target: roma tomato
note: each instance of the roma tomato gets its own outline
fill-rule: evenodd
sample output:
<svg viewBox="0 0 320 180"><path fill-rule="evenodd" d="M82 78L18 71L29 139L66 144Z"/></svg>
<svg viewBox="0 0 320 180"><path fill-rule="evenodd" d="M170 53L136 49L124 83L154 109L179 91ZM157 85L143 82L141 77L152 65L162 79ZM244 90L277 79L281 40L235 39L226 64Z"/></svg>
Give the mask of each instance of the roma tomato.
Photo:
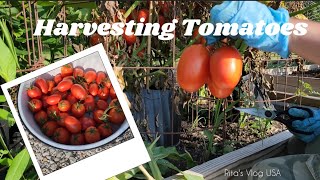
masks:
<svg viewBox="0 0 320 180"><path fill-rule="evenodd" d="M100 138L100 134L97 128L93 126L91 126L87 128L85 132L85 141L88 143L93 143L99 141L101 137Z"/></svg>
<svg viewBox="0 0 320 180"><path fill-rule="evenodd" d="M99 124L103 123L102 119L103 121L104 119L104 111L102 110L95 110L93 114L93 118L95 122Z"/></svg>
<svg viewBox="0 0 320 180"><path fill-rule="evenodd" d="M233 89L238 83L241 77L242 73L243 64L241 54L235 48L228 46L223 46L215 51L211 56L210 61L210 77L212 82L215 86L220 88L223 89Z"/></svg>
<svg viewBox="0 0 320 180"><path fill-rule="evenodd" d="M34 86L30 86L32 87L28 88L27 93L28 96L33 99L40 99L42 95L42 92L41 91L38 87Z"/></svg>
<svg viewBox="0 0 320 180"><path fill-rule="evenodd" d="M67 113L62 112L64 113L60 113L59 117L56 119L56 121L60 127L61 126L64 127L65 125L64 121L67 116L69 116L69 114Z"/></svg>
<svg viewBox="0 0 320 180"><path fill-rule="evenodd" d="M85 144L85 139L83 134L81 133L77 133L79 134L72 134L70 138L70 144L73 145L81 145Z"/></svg>
<svg viewBox="0 0 320 180"><path fill-rule="evenodd" d="M72 116L67 116L64 120L65 126L71 133L76 134L74 133L78 133L80 132L82 127L81 128L81 124L79 120Z"/></svg>
<svg viewBox="0 0 320 180"><path fill-rule="evenodd" d="M107 79L104 79L104 81L102 83L103 86L109 88L110 89L112 85L109 79L105 78Z"/></svg>
<svg viewBox="0 0 320 180"><path fill-rule="evenodd" d="M111 98L112 99L117 99L117 96L113 87L111 86L110 88L109 95Z"/></svg>
<svg viewBox="0 0 320 180"><path fill-rule="evenodd" d="M48 97L49 96L42 96L41 101L42 99L42 104L43 108L47 108L49 106L46 101Z"/></svg>
<svg viewBox="0 0 320 180"><path fill-rule="evenodd" d="M103 43L103 37L97 33L94 33L94 34L90 36L90 38L89 42L91 46L97 45L98 44Z"/></svg>
<svg viewBox="0 0 320 180"><path fill-rule="evenodd" d="M69 104L76 104L74 103L78 102L77 98L75 98L72 94L68 94L67 96L67 100L71 103Z"/></svg>
<svg viewBox="0 0 320 180"><path fill-rule="evenodd" d="M85 108L84 104L82 104L78 102L79 103L72 104L71 109L72 114L76 117L78 118L84 116L85 112Z"/></svg>
<svg viewBox="0 0 320 180"><path fill-rule="evenodd" d="M86 112L92 112L95 108L95 100L93 96L91 95L89 95L85 98L84 103L84 104Z"/></svg>
<svg viewBox="0 0 320 180"><path fill-rule="evenodd" d="M78 84L74 84L73 86L72 84L71 90L71 94L76 98L80 100L84 100L87 95L87 93L85 89L80 85Z"/></svg>
<svg viewBox="0 0 320 180"><path fill-rule="evenodd" d="M99 99L96 103L97 110L98 109L103 110L103 111L107 109L108 108L108 104L107 101Z"/></svg>
<svg viewBox="0 0 320 180"><path fill-rule="evenodd" d="M180 87L186 91L192 93L190 92L195 92L206 83L208 79L210 74L209 69L210 62L209 61L210 58L208 50L202 45L191 45L184 50L179 61L177 68L177 81Z"/></svg>
<svg viewBox="0 0 320 180"><path fill-rule="evenodd" d="M48 92L51 92L55 85L55 82L51 80L49 80L47 81L48 87Z"/></svg>
<svg viewBox="0 0 320 180"><path fill-rule="evenodd" d="M38 99L33 99L28 102L28 107L30 110L30 111L34 113L40 111L42 108L42 101Z"/></svg>
<svg viewBox="0 0 320 180"><path fill-rule="evenodd" d="M81 123L82 127L82 130L85 131L88 127L93 126L97 125L96 124L95 122L92 118L88 117L84 117L86 116L83 117L79 119Z"/></svg>
<svg viewBox="0 0 320 180"><path fill-rule="evenodd" d="M74 78L81 77L85 76L84 75L84 70L79 67L75 67L77 68L74 68L73 73Z"/></svg>
<svg viewBox="0 0 320 180"><path fill-rule="evenodd" d="M69 88L70 90L73 84L73 81L68 79L67 80L63 80L57 85L57 89L61 92L65 92L69 90Z"/></svg>
<svg viewBox="0 0 320 180"><path fill-rule="evenodd" d="M87 71L84 75L84 77L87 83L90 83L96 80L97 75L95 71L91 70Z"/></svg>
<svg viewBox="0 0 320 180"><path fill-rule="evenodd" d="M62 81L62 76L60 72L59 74L58 74L54 76L54 80L55 84L57 84Z"/></svg>
<svg viewBox="0 0 320 180"><path fill-rule="evenodd" d="M66 112L70 110L71 105L69 101L67 100L62 100L58 103L58 107L61 112Z"/></svg>
<svg viewBox="0 0 320 180"><path fill-rule="evenodd" d="M125 118L125 117L124 113L120 107L113 107L115 108L111 108L108 112L108 119L111 123L118 124L122 124L124 122Z"/></svg>
<svg viewBox="0 0 320 180"><path fill-rule="evenodd" d="M61 75L62 77L71 76L73 75L73 68L72 64L65 64L67 65L63 65L61 68Z"/></svg>
<svg viewBox="0 0 320 180"><path fill-rule="evenodd" d="M46 112L43 110L40 111L34 114L34 118L38 125L39 124L41 126L48 121L48 117Z"/></svg>
<svg viewBox="0 0 320 180"><path fill-rule="evenodd" d="M89 90L88 88L89 93L93 96L96 96L98 94L98 90L99 88L97 84L98 83L91 83L89 86Z"/></svg>
<svg viewBox="0 0 320 180"><path fill-rule="evenodd" d="M97 84L101 84L102 81L106 78L106 74L105 73L100 71L99 73L98 71L96 78L96 82Z"/></svg>
<svg viewBox="0 0 320 180"><path fill-rule="evenodd" d="M195 44L201 44L206 45L206 41L204 37L200 35L199 34L198 29L200 28L196 28L193 32L192 37L192 39L196 41Z"/></svg>
<svg viewBox="0 0 320 180"><path fill-rule="evenodd" d="M217 98L225 98L229 96L233 91L233 87L232 89L226 89L219 87L217 87L213 84L215 83L209 82L208 83L208 87L212 95L216 97Z"/></svg>
<svg viewBox="0 0 320 180"><path fill-rule="evenodd" d="M130 33L132 34L128 35L125 33L126 32L126 28L123 28L124 32L123 35L122 35L124 39L125 40L127 45L129 46L135 43L136 41L136 36L135 36L133 31L129 32Z"/></svg>
<svg viewBox="0 0 320 180"><path fill-rule="evenodd" d="M47 109L47 114L49 119L52 120L57 120L55 119L59 118L60 114L60 112L57 106L58 105L52 105L54 106L49 106Z"/></svg>
<svg viewBox="0 0 320 180"><path fill-rule="evenodd" d="M138 11L138 21L139 23L143 22L144 24L147 23L148 23L149 17L149 11L146 9L142 9ZM144 21L142 19L143 17Z"/></svg>
<svg viewBox="0 0 320 180"><path fill-rule="evenodd" d="M35 80L35 84L34 82L35 86L36 86L40 89L43 94L47 94L48 92L48 88L49 88L46 80L42 78L38 78Z"/></svg>
<svg viewBox="0 0 320 180"><path fill-rule="evenodd" d="M69 144L70 140L70 132L66 129L64 127L60 127L58 128L54 131L52 139L56 142L63 144Z"/></svg>
<svg viewBox="0 0 320 180"><path fill-rule="evenodd" d="M54 121L47 121L42 127L41 129L44 134L50 137L54 134L55 130L59 127L57 123Z"/></svg>
<svg viewBox="0 0 320 180"><path fill-rule="evenodd" d="M104 87L101 87L98 92L98 95L99 99L106 100L108 99L109 95L109 87L108 89L105 85Z"/></svg>
<svg viewBox="0 0 320 180"><path fill-rule="evenodd" d="M63 78L62 81L65 80L69 80L74 81L75 80L74 76L67 76Z"/></svg>
<svg viewBox="0 0 320 180"><path fill-rule="evenodd" d="M55 94L48 96L48 98L46 100L47 104L51 105L55 105L59 103L59 102L62 98L63 97L59 94Z"/></svg>
<svg viewBox="0 0 320 180"><path fill-rule="evenodd" d="M105 138L111 135L112 134L112 130L110 124L108 123L102 123L104 124L100 124L97 129L98 129L99 132L102 138Z"/></svg>

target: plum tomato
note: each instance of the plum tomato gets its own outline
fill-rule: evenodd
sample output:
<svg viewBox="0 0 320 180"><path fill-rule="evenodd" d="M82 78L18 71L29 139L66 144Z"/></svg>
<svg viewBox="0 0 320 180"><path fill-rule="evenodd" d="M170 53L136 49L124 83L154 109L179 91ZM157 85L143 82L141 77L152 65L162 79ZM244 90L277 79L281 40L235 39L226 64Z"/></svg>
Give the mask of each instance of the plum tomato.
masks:
<svg viewBox="0 0 320 180"><path fill-rule="evenodd" d="M117 99L117 96L113 87L112 85L110 88L109 95L111 98L112 99Z"/></svg>
<svg viewBox="0 0 320 180"><path fill-rule="evenodd" d="M59 118L60 114L60 112L57 105L51 105L53 106L49 106L47 109L47 114L49 119L52 120L57 120L55 119Z"/></svg>
<svg viewBox="0 0 320 180"><path fill-rule="evenodd" d="M124 39L125 40L127 45L129 46L135 43L136 41L136 36L135 36L133 31L131 31L131 35L127 35L125 32L126 32L126 28L123 28L124 32L123 34L122 35Z"/></svg>
<svg viewBox="0 0 320 180"><path fill-rule="evenodd" d="M46 80L42 78L37 78L35 81L34 85L40 89L43 94L47 94L48 92L48 85Z"/></svg>
<svg viewBox="0 0 320 180"><path fill-rule="evenodd" d="M118 106L111 108L108 112L108 121L112 122L110 123L118 124L122 124L124 122L125 118L125 116L123 110L119 107Z"/></svg>
<svg viewBox="0 0 320 180"><path fill-rule="evenodd" d="M91 35L89 40L90 46L93 46L98 44L103 43L104 40L102 36L97 33L93 33L95 34Z"/></svg>
<svg viewBox="0 0 320 180"><path fill-rule="evenodd" d="M111 135L112 133L112 129L109 123L102 123L104 124L100 124L97 129L98 129L100 134L102 138L105 138Z"/></svg>
<svg viewBox="0 0 320 180"><path fill-rule="evenodd" d="M33 99L28 102L28 107L30 111L34 113L40 111L42 108L42 101L38 99Z"/></svg>
<svg viewBox="0 0 320 180"><path fill-rule="evenodd" d="M99 124L103 123L104 117L105 115L103 110L95 110L93 113L93 118L95 122Z"/></svg>
<svg viewBox="0 0 320 180"><path fill-rule="evenodd" d="M83 117L79 119L81 123L82 127L82 130L85 131L88 127L93 126L97 125L96 124L95 122L92 118L88 117L84 117L86 116Z"/></svg>
<svg viewBox="0 0 320 180"><path fill-rule="evenodd" d="M97 71L96 82L97 84L101 84L101 83L105 78L106 80L106 76L107 77L105 72L103 72L99 71L98 73Z"/></svg>
<svg viewBox="0 0 320 180"><path fill-rule="evenodd" d="M46 100L47 104L51 105L55 105L59 103L59 102L62 98L63 97L59 94L55 94L48 96L48 98Z"/></svg>
<svg viewBox="0 0 320 180"><path fill-rule="evenodd" d="M98 83L90 83L88 90L89 92L92 96L96 96L98 94L98 90L99 88L97 84Z"/></svg>
<svg viewBox="0 0 320 180"><path fill-rule="evenodd" d="M92 112L95 108L95 100L93 96L91 95L89 95L85 98L84 103L84 104L86 112Z"/></svg>
<svg viewBox="0 0 320 180"><path fill-rule="evenodd" d="M81 145L85 144L85 141L84 134L80 133L76 134L71 134L70 140L70 144L73 145Z"/></svg>
<svg viewBox="0 0 320 180"><path fill-rule="evenodd" d="M84 100L87 95L87 91L80 85L78 84L74 84L73 86L72 84L71 90L71 94L76 98L80 100Z"/></svg>
<svg viewBox="0 0 320 180"><path fill-rule="evenodd" d="M55 84L57 84L62 81L62 77L61 73L57 73L59 74L55 75L53 81L54 79Z"/></svg>
<svg viewBox="0 0 320 180"><path fill-rule="evenodd" d="M69 101L67 100L62 100L58 103L58 107L61 112L66 112L70 110L71 105Z"/></svg>
<svg viewBox="0 0 320 180"><path fill-rule="evenodd" d="M229 96L233 91L233 87L232 89L226 89L219 87L217 87L213 84L215 83L209 82L208 83L208 87L212 95L216 97L217 98L225 98Z"/></svg>
<svg viewBox="0 0 320 180"><path fill-rule="evenodd" d="M78 67L76 67L75 69L74 67L73 74L74 78L81 77L85 76L84 75L84 70L82 68Z"/></svg>
<svg viewBox="0 0 320 180"><path fill-rule="evenodd" d="M97 99L96 105L97 109L103 110L103 111L107 109L108 108L108 104L107 101L99 99L98 101Z"/></svg>
<svg viewBox="0 0 320 180"><path fill-rule="evenodd" d="M79 102L78 102L74 104L72 104L71 109L71 111L73 115L74 116L78 118L84 116L84 115L86 111L85 112L85 108L84 104L83 104Z"/></svg>
<svg viewBox="0 0 320 180"><path fill-rule="evenodd" d="M46 112L44 110L40 110L40 111L34 114L34 118L38 125L42 126L42 125L48 121L48 117Z"/></svg>
<svg viewBox="0 0 320 180"><path fill-rule="evenodd" d="M65 126L67 129L68 130L72 133L75 134L80 132L82 127L81 128L81 124L80 121L76 118L72 116L67 116L64 120Z"/></svg>
<svg viewBox="0 0 320 180"><path fill-rule="evenodd" d="M63 65L61 68L61 74L62 78L68 76L72 76L73 74L73 68L72 64L65 64L67 65Z"/></svg>
<svg viewBox="0 0 320 180"><path fill-rule="evenodd" d="M27 89L27 95L32 99L40 99L42 95L42 91L37 87L35 86L31 86L31 87Z"/></svg>
<svg viewBox="0 0 320 180"><path fill-rule="evenodd" d="M68 94L66 99L71 103L69 104L76 104L74 103L78 102L77 98L75 98L72 94Z"/></svg>
<svg viewBox="0 0 320 180"><path fill-rule="evenodd" d="M63 144L69 144L70 140L70 133L67 129L63 127L60 127L56 129L53 134L52 139L56 142Z"/></svg>
<svg viewBox="0 0 320 180"><path fill-rule="evenodd" d="M64 121L67 116L69 116L69 114L64 112L63 112L61 113L60 113L59 117L58 117L55 119L59 126L65 127L65 125Z"/></svg>
<svg viewBox="0 0 320 180"><path fill-rule="evenodd" d="M63 80L57 85L57 89L61 92L65 92L69 90L69 88L70 90L73 84L73 81L68 79L67 80Z"/></svg>
<svg viewBox="0 0 320 180"><path fill-rule="evenodd" d="M58 124L54 121L47 121L41 128L42 132L47 136L50 137L54 134L55 130L59 127Z"/></svg>
<svg viewBox="0 0 320 180"><path fill-rule="evenodd" d="M142 22L145 23L143 24L148 23L149 19L149 10L146 9L142 9L138 11L138 22L140 23ZM141 19L142 17L144 20L144 21Z"/></svg>
<svg viewBox="0 0 320 180"><path fill-rule="evenodd" d="M93 126L91 126L87 128L85 132L85 141L88 143L93 143L99 141L101 137L99 132L97 128Z"/></svg>
<svg viewBox="0 0 320 180"><path fill-rule="evenodd" d="M48 87L48 92L52 93L51 92L52 90L55 86L55 82L51 80L49 80L47 81Z"/></svg>
<svg viewBox="0 0 320 180"><path fill-rule="evenodd" d="M96 80L97 75L95 71L91 70L90 70L86 72L85 71L84 77L87 83L90 83Z"/></svg>
<svg viewBox="0 0 320 180"><path fill-rule="evenodd" d="M99 99L106 100L108 99L109 95L109 90L110 92L109 88L108 88L105 86L100 88L99 87L98 94Z"/></svg>

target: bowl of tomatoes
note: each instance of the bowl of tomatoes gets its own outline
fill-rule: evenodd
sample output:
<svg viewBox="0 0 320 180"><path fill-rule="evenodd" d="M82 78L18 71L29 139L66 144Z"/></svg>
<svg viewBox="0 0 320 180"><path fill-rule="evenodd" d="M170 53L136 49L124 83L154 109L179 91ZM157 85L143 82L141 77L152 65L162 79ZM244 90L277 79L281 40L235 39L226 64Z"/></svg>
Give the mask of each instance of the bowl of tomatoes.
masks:
<svg viewBox="0 0 320 180"><path fill-rule="evenodd" d="M103 64L101 61L92 61L93 56L89 59L83 58L43 74L35 78L20 84L18 95L18 108L22 121L27 129L36 137L41 141L56 148L67 150L86 150L98 147L106 144L113 140L123 133L129 126L126 120L125 116L112 85L109 79Z"/></svg>

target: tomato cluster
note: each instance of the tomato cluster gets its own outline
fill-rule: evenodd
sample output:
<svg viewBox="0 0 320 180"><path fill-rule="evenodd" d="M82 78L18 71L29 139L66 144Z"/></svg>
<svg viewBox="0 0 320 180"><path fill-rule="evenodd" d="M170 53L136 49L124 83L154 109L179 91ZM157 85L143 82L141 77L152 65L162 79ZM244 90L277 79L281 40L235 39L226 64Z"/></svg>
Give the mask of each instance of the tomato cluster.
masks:
<svg viewBox="0 0 320 180"><path fill-rule="evenodd" d="M177 79L179 86L183 89L188 92L195 92L206 83L212 95L218 98L225 98L229 96L233 91L236 86L240 80L242 73L243 64L241 54L235 48L228 46L224 46L214 51L211 56L207 48L201 44L196 44L188 47L184 50L180 58L177 68Z"/></svg>
<svg viewBox="0 0 320 180"><path fill-rule="evenodd" d="M28 103L29 110L33 113L34 119L41 128L42 132L47 136L53 139L55 142L63 144L80 145L92 143L99 141L109 136L113 133L112 125L120 125L125 121L125 116L119 103L116 94L110 81L105 72L96 72L90 69L85 71L79 67L74 68L70 63L61 67L61 72L57 74L51 79L37 78L32 86L28 88L27 93L30 99Z"/></svg>

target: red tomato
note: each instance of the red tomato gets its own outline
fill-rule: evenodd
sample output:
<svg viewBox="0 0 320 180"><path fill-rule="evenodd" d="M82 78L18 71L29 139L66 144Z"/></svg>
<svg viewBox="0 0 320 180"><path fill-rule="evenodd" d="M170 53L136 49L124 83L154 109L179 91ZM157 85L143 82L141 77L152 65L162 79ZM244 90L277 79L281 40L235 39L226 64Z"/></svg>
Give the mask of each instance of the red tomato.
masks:
<svg viewBox="0 0 320 180"><path fill-rule="evenodd" d="M60 72L59 74L58 74L54 76L54 80L55 84L57 84L62 81L62 76Z"/></svg>
<svg viewBox="0 0 320 180"><path fill-rule="evenodd" d="M100 134L97 128L92 126L90 127L88 127L85 132L85 141L88 143L93 143L99 141L101 137L100 138Z"/></svg>
<svg viewBox="0 0 320 180"><path fill-rule="evenodd" d="M66 112L70 110L71 105L69 101L67 100L62 100L58 103L58 107L61 112Z"/></svg>
<svg viewBox="0 0 320 180"><path fill-rule="evenodd" d="M98 95L99 99L106 100L108 99L109 95L109 87L108 89L105 85L105 87L101 87L98 92Z"/></svg>
<svg viewBox="0 0 320 180"><path fill-rule="evenodd" d="M76 104L74 103L78 102L77 98L75 98L72 94L68 94L67 96L67 100L71 103L69 104Z"/></svg>
<svg viewBox="0 0 320 180"><path fill-rule="evenodd" d="M76 67L75 69L74 67L73 74L74 78L79 77L83 77L84 75L84 70L78 67Z"/></svg>
<svg viewBox="0 0 320 180"><path fill-rule="evenodd" d="M41 91L38 87L34 86L30 86L32 87L28 88L27 93L28 96L33 99L40 99L42 95L42 92Z"/></svg>
<svg viewBox="0 0 320 180"><path fill-rule="evenodd" d="M111 123L118 124L122 124L124 122L125 118L125 117L124 113L120 107L113 107L115 108L111 108L108 112L108 119Z"/></svg>
<svg viewBox="0 0 320 180"><path fill-rule="evenodd" d="M96 124L94 120L92 118L88 117L83 117L79 119L81 123L82 127L82 130L85 131L88 127L93 126L97 125Z"/></svg>
<svg viewBox="0 0 320 180"><path fill-rule="evenodd" d="M125 40L127 45L129 46L135 43L136 41L136 36L135 36L133 31L131 31L132 34L131 35L127 35L125 32L126 32L126 28L123 28L124 32L123 34L122 35L124 39Z"/></svg>
<svg viewBox="0 0 320 180"><path fill-rule="evenodd" d="M87 83L90 83L96 80L97 75L95 71L91 70L87 71L84 75L84 77Z"/></svg>
<svg viewBox="0 0 320 180"><path fill-rule="evenodd" d="M34 112L32 113L40 111L42 108L42 101L38 99L33 99L28 102L28 106L31 112Z"/></svg>
<svg viewBox="0 0 320 180"><path fill-rule="evenodd" d="M71 109L72 114L76 117L78 118L84 116L85 112L85 108L84 104L82 104L78 102L79 103L72 104Z"/></svg>
<svg viewBox="0 0 320 180"><path fill-rule="evenodd" d="M158 18L158 22L160 26L160 29L165 22L165 17L161 15L160 14Z"/></svg>
<svg viewBox="0 0 320 180"><path fill-rule="evenodd" d="M42 99L42 104L43 108L47 108L49 106L46 101L48 97L49 96L42 96L42 97L41 101Z"/></svg>
<svg viewBox="0 0 320 180"><path fill-rule="evenodd" d="M55 130L59 127L57 123L54 121L47 121L42 127L41 129L44 134L50 137L54 134Z"/></svg>
<svg viewBox="0 0 320 180"><path fill-rule="evenodd" d="M229 96L233 91L233 87L232 89L225 89L218 87L216 87L213 83L209 82L208 83L208 87L211 93L211 94L217 98L225 98Z"/></svg>
<svg viewBox="0 0 320 180"><path fill-rule="evenodd" d="M199 34L198 29L200 28L196 28L193 32L192 37L193 40L195 40L197 41L193 44L201 44L206 45L206 41L204 37L200 35Z"/></svg>
<svg viewBox="0 0 320 180"><path fill-rule="evenodd" d="M169 13L169 2L161 1L159 3L160 9L160 13L162 13L164 15Z"/></svg>
<svg viewBox="0 0 320 180"><path fill-rule="evenodd" d="M62 81L65 80L69 80L74 81L75 80L74 76L67 76L63 78Z"/></svg>
<svg viewBox="0 0 320 180"><path fill-rule="evenodd" d="M98 130L102 138L105 138L111 135L112 133L112 129L109 123L102 123L104 124L100 124L98 127Z"/></svg>
<svg viewBox="0 0 320 180"><path fill-rule="evenodd" d="M103 43L103 37L97 33L94 33L94 34L90 36L90 41L89 39L90 46L93 46L98 44Z"/></svg>
<svg viewBox="0 0 320 180"><path fill-rule="evenodd" d="M95 110L93 114L93 118L95 122L99 124L103 123L102 119L103 120L105 120L105 119L104 115L105 117L104 112L103 110Z"/></svg>
<svg viewBox="0 0 320 180"><path fill-rule="evenodd" d="M234 88L238 83L241 77L242 73L243 64L241 54L235 48L228 46L223 46L215 51L212 55L210 59L210 77L213 84L221 89L234 89Z"/></svg>
<svg viewBox="0 0 320 180"><path fill-rule="evenodd" d="M208 79L210 74L209 70L210 64L209 60L210 58L208 50L202 45L192 45L186 48L185 48L180 58L177 68L177 80L180 87L186 91L192 93L190 92L195 92L206 83Z"/></svg>
<svg viewBox="0 0 320 180"><path fill-rule="evenodd" d="M96 96L98 93L98 88L99 88L97 84L95 83L91 83L89 86L89 90L88 88L89 93L93 96Z"/></svg>
<svg viewBox="0 0 320 180"><path fill-rule="evenodd" d="M83 134L81 133L77 133L79 134L72 134L70 138L70 144L73 145L81 145L85 144L85 139Z"/></svg>
<svg viewBox="0 0 320 180"><path fill-rule="evenodd" d="M108 103L106 101L99 99L96 103L97 109L103 110L103 111L107 109L108 107Z"/></svg>
<svg viewBox="0 0 320 180"><path fill-rule="evenodd" d="M55 119L59 118L60 114L60 112L57 106L58 105L52 105L54 106L49 106L47 109L47 114L49 119L52 120L57 120Z"/></svg>
<svg viewBox="0 0 320 180"><path fill-rule="evenodd" d="M85 98L84 103L84 104L86 111L87 112L92 112L95 108L95 100L93 96L89 95Z"/></svg>
<svg viewBox="0 0 320 180"><path fill-rule="evenodd" d="M68 79L69 80L63 80L57 85L57 89L61 92L69 91L68 90L72 88L73 82L72 81Z"/></svg>
<svg viewBox="0 0 320 180"><path fill-rule="evenodd" d="M67 65L63 65L61 68L61 75L62 77L71 76L73 75L73 68L72 64L65 64Z"/></svg>
<svg viewBox="0 0 320 180"><path fill-rule="evenodd" d="M116 99L117 97L117 96L113 87L111 85L110 89L109 94L111 98L112 99Z"/></svg>
<svg viewBox="0 0 320 180"><path fill-rule="evenodd" d="M84 100L87 95L87 93L85 89L80 85L78 84L74 84L73 86L72 84L71 91L72 95L76 98L80 100Z"/></svg>
<svg viewBox="0 0 320 180"><path fill-rule="evenodd" d="M100 71L99 73L98 71L96 78L96 82L97 84L101 84L101 83L105 78L106 80L106 74L105 73Z"/></svg>
<svg viewBox="0 0 320 180"><path fill-rule="evenodd" d="M46 112L44 110L40 110L40 111L34 114L35 121L41 126L48 121L48 117Z"/></svg>
<svg viewBox="0 0 320 180"><path fill-rule="evenodd" d="M51 80L49 80L47 81L48 87L48 92L51 92L55 85L55 82Z"/></svg>
<svg viewBox="0 0 320 180"><path fill-rule="evenodd" d="M40 89L43 94L47 94L48 92L48 85L45 79L41 78L37 78L35 81L34 85L35 83L35 87L36 85L39 89L40 87Z"/></svg>
<svg viewBox="0 0 320 180"><path fill-rule="evenodd" d="M143 22L144 24L147 23L148 23L149 17L149 11L146 9L142 9L138 11L138 22L141 22L139 23ZM144 18L144 22L142 19L140 18Z"/></svg>
<svg viewBox="0 0 320 180"><path fill-rule="evenodd" d="M48 96L47 101L46 99L47 104L51 105L55 105L59 103L59 102L62 98L63 97L59 94L55 94Z"/></svg>
<svg viewBox="0 0 320 180"><path fill-rule="evenodd" d="M111 88L112 85L109 79L105 79L102 83L103 86L109 88Z"/></svg>
<svg viewBox="0 0 320 180"><path fill-rule="evenodd" d="M69 116L69 114L67 113L62 112L61 114L60 112L60 116L56 119L56 121L60 127L61 126L64 127L65 125L64 121L67 116Z"/></svg>
<svg viewBox="0 0 320 180"><path fill-rule="evenodd" d="M80 132L82 127L81 128L81 124L79 120L72 116L67 116L64 120L65 126L71 133L75 134Z"/></svg>
<svg viewBox="0 0 320 180"><path fill-rule="evenodd" d="M69 144L70 140L70 132L66 129L62 127L60 127L58 128L54 131L52 139L56 142L63 144Z"/></svg>
<svg viewBox="0 0 320 180"><path fill-rule="evenodd" d="M145 49L143 49L137 53L137 56L141 58L143 58L144 57Z"/></svg>

